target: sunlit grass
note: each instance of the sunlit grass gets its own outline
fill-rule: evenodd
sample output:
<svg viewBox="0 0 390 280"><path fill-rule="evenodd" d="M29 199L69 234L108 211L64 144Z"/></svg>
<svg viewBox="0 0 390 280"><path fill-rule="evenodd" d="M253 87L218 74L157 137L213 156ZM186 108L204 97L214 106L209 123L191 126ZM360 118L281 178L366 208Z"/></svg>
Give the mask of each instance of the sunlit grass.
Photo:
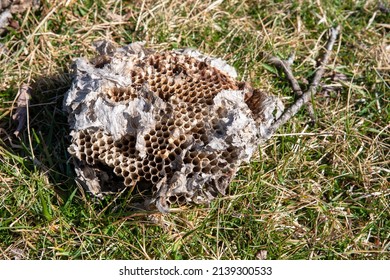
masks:
<svg viewBox="0 0 390 280"><path fill-rule="evenodd" d="M20 30L10 29L1 39L0 70L0 259L255 259L266 252L267 259L390 259L390 236L389 179L390 167L389 94L390 90L388 16L372 1L231 1L45 1L39 10L29 10L13 18L19 22ZM252 82L255 86L279 96L288 104L293 101L292 91L285 77L266 61L268 54L286 58L294 51L296 59L292 67L304 89L316 66L316 60L327 37L327 30L337 24L342 24L342 31L322 83L332 87L323 87L313 101L318 122L310 127L307 113L303 110L261 148L250 164L244 165L232 183L228 195L207 206L190 206L177 209L170 214L134 212L128 206L130 198L123 194L99 200L93 198L77 187L66 149L69 144L67 118L62 109L62 98L71 84L71 60L81 56L93 57L92 42L98 39L113 40L118 46L136 41L146 41L147 46L157 49L191 47L225 59L237 68L241 79ZM17 125L11 118L18 88L22 82L29 82L34 89L28 116L28 127L17 140L12 134Z"/></svg>

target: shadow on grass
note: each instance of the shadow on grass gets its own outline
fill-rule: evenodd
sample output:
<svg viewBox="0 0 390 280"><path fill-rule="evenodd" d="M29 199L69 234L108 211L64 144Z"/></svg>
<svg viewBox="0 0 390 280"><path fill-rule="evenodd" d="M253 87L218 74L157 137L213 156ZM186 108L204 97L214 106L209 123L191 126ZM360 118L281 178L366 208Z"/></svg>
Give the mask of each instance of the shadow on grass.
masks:
<svg viewBox="0 0 390 280"><path fill-rule="evenodd" d="M68 135L69 131L66 114L62 110L62 104L64 95L71 85L71 74L63 72L55 76L41 77L34 78L35 82L30 85L32 90L30 104L28 112L28 120L26 126L19 136L19 138L15 137L13 133L17 126L17 122L10 120L10 116L5 116L0 120L1 136L1 144L7 153L4 157L12 158L19 163L19 167L29 176L38 171L45 175L49 180L59 198L64 199L72 192L75 186L73 179L74 175L68 162L68 155L66 150L69 143ZM16 96L19 88L12 88L12 96Z"/></svg>
<svg viewBox="0 0 390 280"><path fill-rule="evenodd" d="M70 130L67 119L67 114L62 110L64 97L72 82L72 74L63 71L54 76L48 76L36 77L31 85L31 98L28 115L28 121L24 129L20 134L18 139L13 133L18 125L17 121L12 121L10 115L0 120L0 145L4 146L5 156L17 165L20 172L27 178L41 177L36 180L43 182L37 186L35 180L25 180L22 184L31 184L31 189L40 195L40 188L43 188L46 195L46 203L42 203L43 215L48 221L52 217L46 216L43 204L48 204L49 209L53 204L55 208L74 203L74 197L79 198L76 204L85 204L83 197L88 196L86 200L87 205L81 207L93 208L93 212L101 214L108 212L120 218L139 212L128 202L140 200L140 195L127 189L112 195L108 195L101 199L91 196L78 187L76 181L76 176L73 165L67 150L71 140L69 134ZM10 88L10 96L16 96L19 88ZM11 177L14 172L10 170L7 174ZM81 205L74 205L79 210Z"/></svg>

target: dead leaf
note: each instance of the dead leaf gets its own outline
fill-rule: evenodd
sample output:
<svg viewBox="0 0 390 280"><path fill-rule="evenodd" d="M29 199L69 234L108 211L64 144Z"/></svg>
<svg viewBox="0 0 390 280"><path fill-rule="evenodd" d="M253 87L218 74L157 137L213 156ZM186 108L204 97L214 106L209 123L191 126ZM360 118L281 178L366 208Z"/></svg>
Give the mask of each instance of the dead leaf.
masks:
<svg viewBox="0 0 390 280"><path fill-rule="evenodd" d="M25 126L26 121L27 117L27 108L29 105L29 101L31 94L31 89L28 84L22 84L22 85L19 90L17 99L17 103L16 112L12 117L12 119L18 121L18 126L14 133L15 137L19 137L20 132L22 131Z"/></svg>
<svg viewBox="0 0 390 280"><path fill-rule="evenodd" d="M261 250L256 253L256 258L259 260L266 260L267 258L267 250Z"/></svg>
<svg viewBox="0 0 390 280"><path fill-rule="evenodd" d="M37 9L40 5L40 1L38 0L18 0L14 1L2 1L4 2L2 6L4 8L9 8L12 14L21 13L25 12L26 10L30 8L33 9Z"/></svg>
<svg viewBox="0 0 390 280"><path fill-rule="evenodd" d="M8 26L9 22L9 21L12 17L12 15L11 13L8 9L3 11L0 14L0 34L6 30L5 28Z"/></svg>
<svg viewBox="0 0 390 280"><path fill-rule="evenodd" d="M10 21L9 19L9 27L10 27L16 30L20 28L19 22L15 20L11 19Z"/></svg>

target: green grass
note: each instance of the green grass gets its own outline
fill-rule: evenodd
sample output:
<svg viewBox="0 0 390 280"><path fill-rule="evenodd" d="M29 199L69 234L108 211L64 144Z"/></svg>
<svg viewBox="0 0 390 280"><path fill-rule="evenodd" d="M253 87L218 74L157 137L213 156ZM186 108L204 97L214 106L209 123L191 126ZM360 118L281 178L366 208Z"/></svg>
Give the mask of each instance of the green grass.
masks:
<svg viewBox="0 0 390 280"><path fill-rule="evenodd" d="M11 29L1 38L0 65L0 259L256 259L261 251L269 259L390 259L390 149L389 111L390 76L390 45L388 13L379 10L377 1L231 1L172 1L43 1L41 9L13 16L20 24L20 30ZM98 201L77 187L66 149L69 144L67 118L62 109L62 99L71 82L70 70L72 59L82 56L93 57L92 42L98 39L109 39L121 45L141 40L156 49L168 49L188 46L225 59L237 68L240 78L282 98L286 104L294 101L286 78L268 63L265 57L272 54L285 59L294 51L296 58L293 69L303 87L307 86L316 64L316 59L326 41L327 30L337 24L342 24L342 31L321 85L335 85L329 90L321 89L313 102L318 121L315 126L308 126L308 114L303 110L262 147L251 163L243 166L231 185L228 196L218 199L208 206L183 207L167 215L133 212L127 207L131 198L121 194ZM28 127L17 140L11 136L17 125L12 119L18 87L22 82L29 82L33 88L33 96L29 110Z"/></svg>

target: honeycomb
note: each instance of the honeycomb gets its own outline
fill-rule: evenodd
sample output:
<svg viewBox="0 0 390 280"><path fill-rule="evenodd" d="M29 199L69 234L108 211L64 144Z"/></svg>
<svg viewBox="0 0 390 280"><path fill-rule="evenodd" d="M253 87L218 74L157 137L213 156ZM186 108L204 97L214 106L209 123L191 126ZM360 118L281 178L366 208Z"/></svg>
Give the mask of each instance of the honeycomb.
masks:
<svg viewBox="0 0 390 280"><path fill-rule="evenodd" d="M108 42L102 41L95 44L100 55L90 61L80 57L74 64L75 73L72 85L65 98L64 107L69 114L69 122L71 129L71 144L68 150L74 161L78 181L88 190L97 196L127 188L142 194L144 206L148 209L156 208L162 212L168 212L171 206L189 203L203 204L208 203L217 196L226 194L228 185L243 162L248 162L260 143L268 137L267 128L275 118L274 111L281 108L279 100L272 96L268 96L246 83L237 81L235 69L221 59L209 57L195 50L188 49L158 52L144 47L142 43L135 43L116 49Z"/></svg>

